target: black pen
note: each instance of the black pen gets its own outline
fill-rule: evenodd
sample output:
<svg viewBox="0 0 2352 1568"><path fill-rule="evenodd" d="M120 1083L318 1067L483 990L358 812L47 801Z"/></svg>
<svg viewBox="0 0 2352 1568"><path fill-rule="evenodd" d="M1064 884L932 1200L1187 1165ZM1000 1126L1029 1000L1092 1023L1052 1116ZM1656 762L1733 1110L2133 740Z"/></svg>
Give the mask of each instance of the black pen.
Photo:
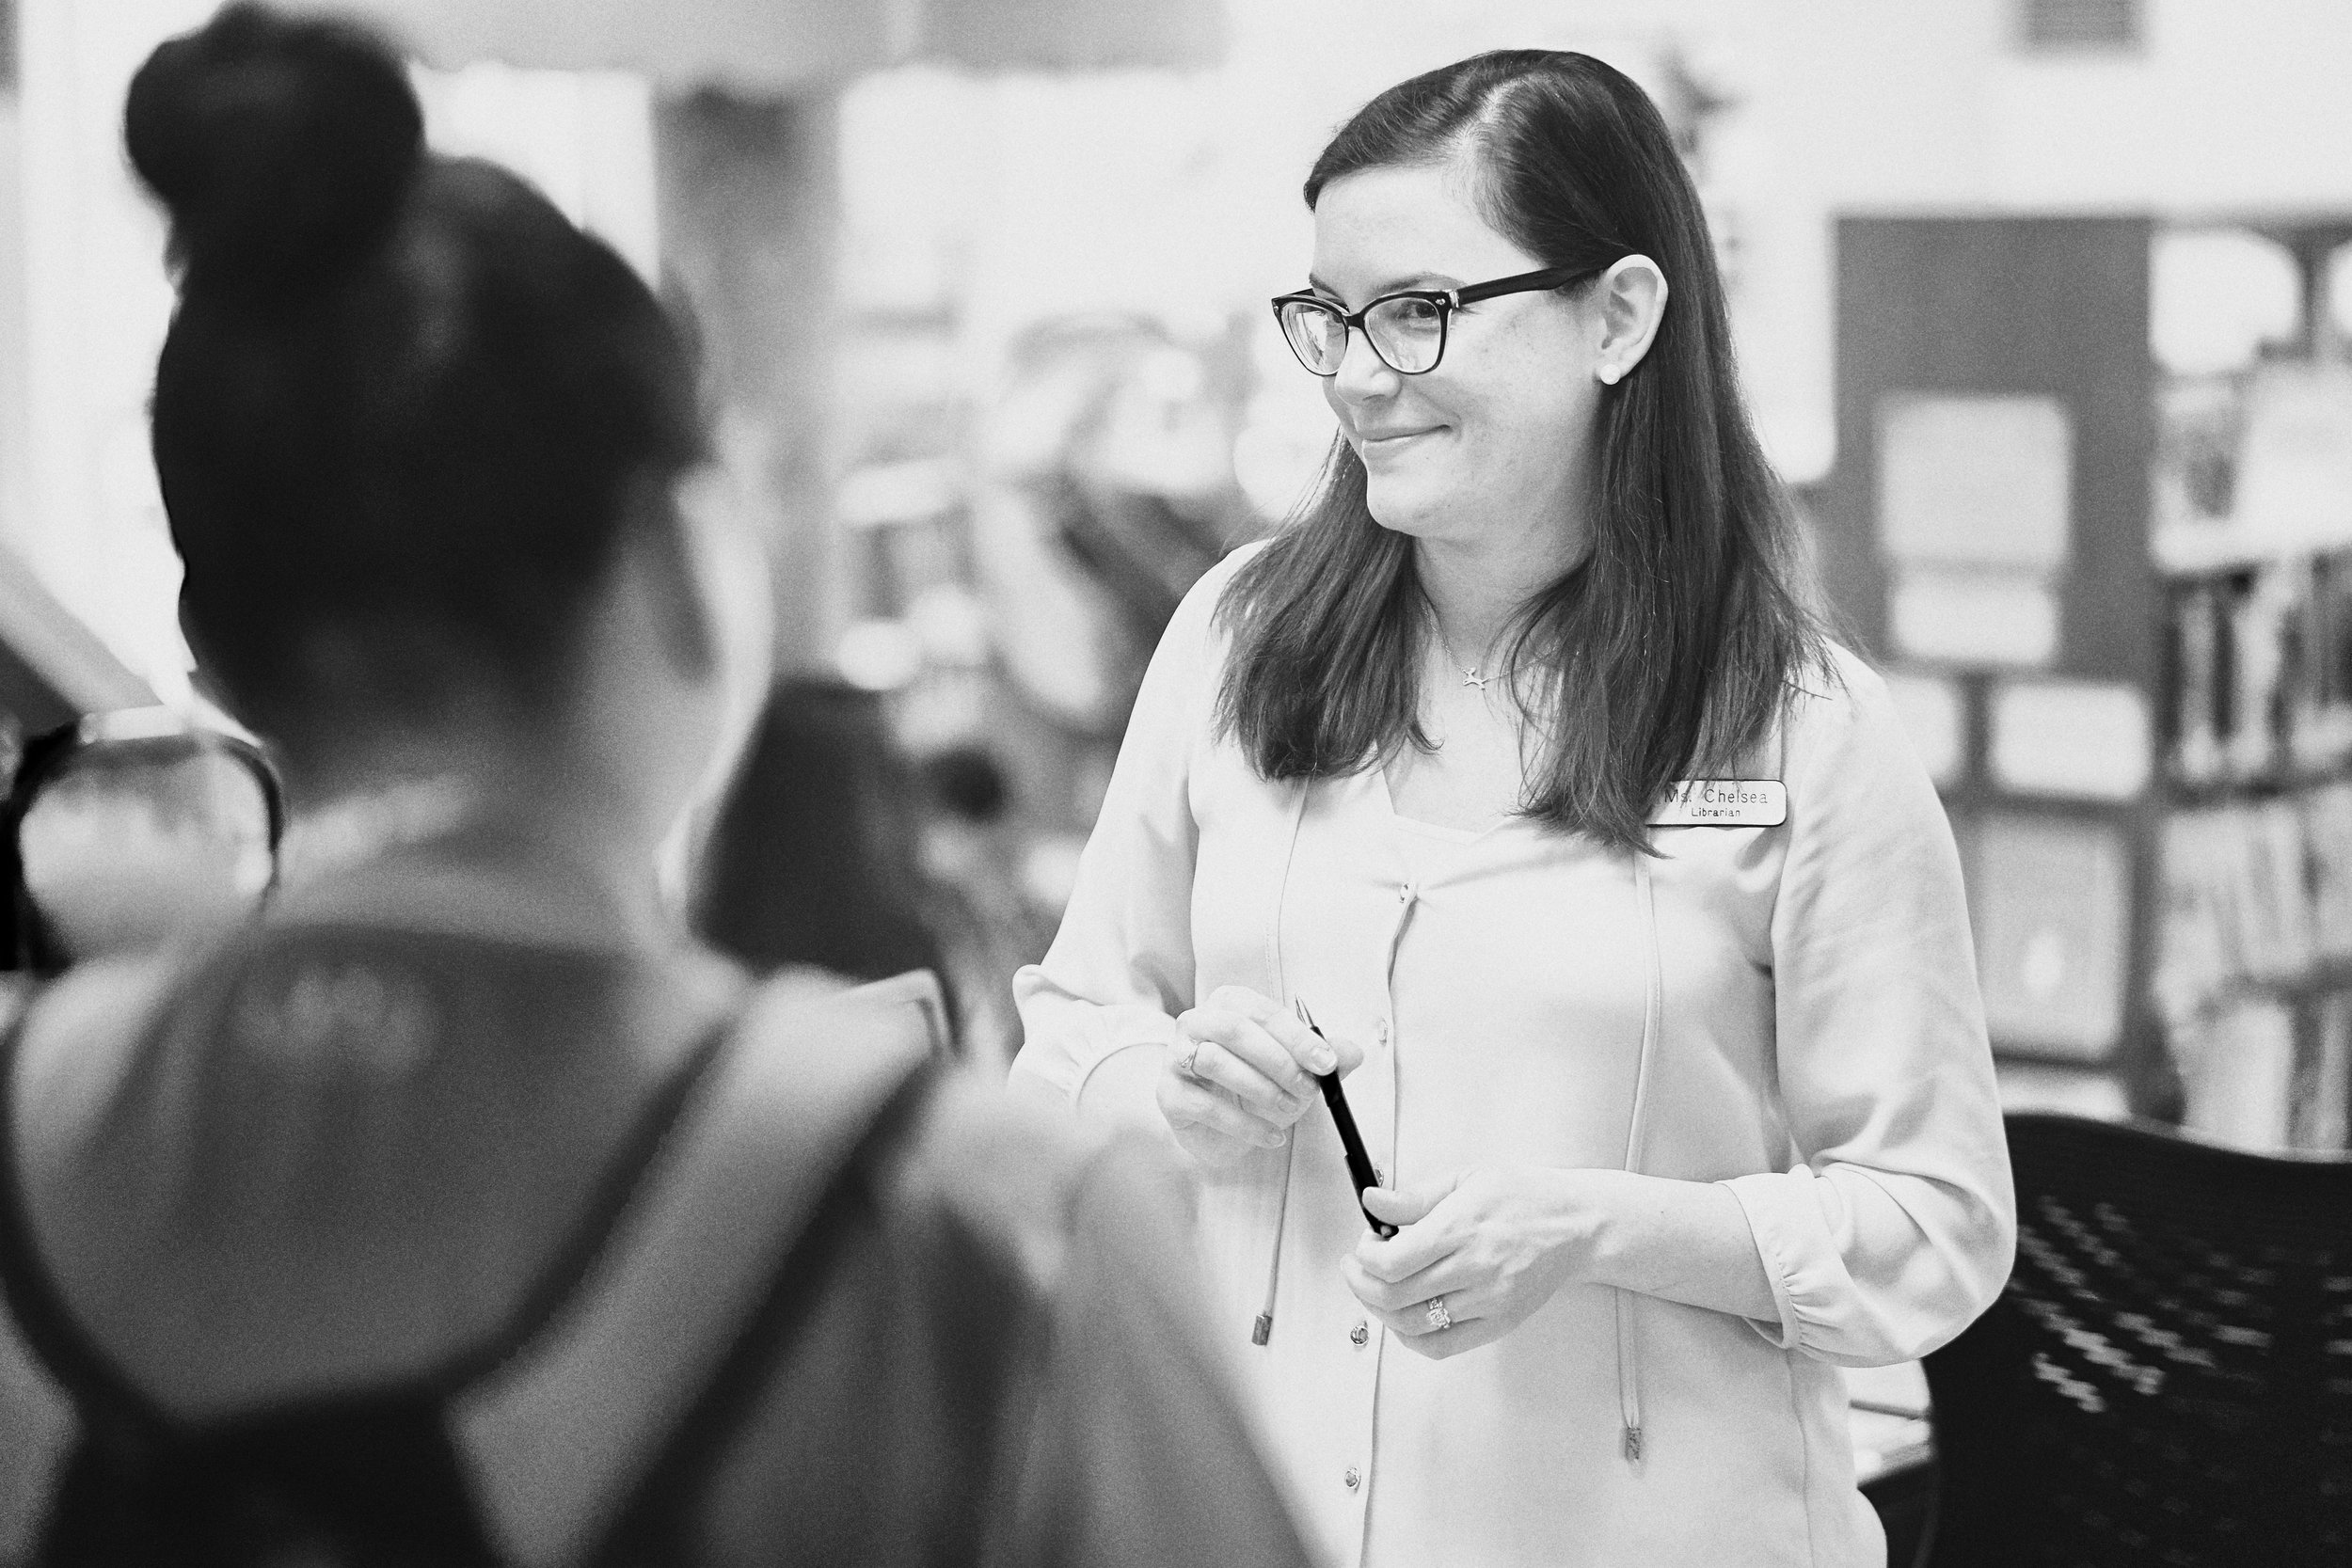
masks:
<svg viewBox="0 0 2352 1568"><path fill-rule="evenodd" d="M1360 1209L1364 1189L1381 1185L1343 1092L1335 1063L1332 1072L1313 1074L1339 1132L1348 1170L1359 1196ZM1367 1208L1363 1212L1370 1227L1382 1239L1393 1238L1398 1227L1375 1216ZM1326 1038L1303 1001L1294 999L1294 1008L1299 1019L1320 1039Z"/></svg>

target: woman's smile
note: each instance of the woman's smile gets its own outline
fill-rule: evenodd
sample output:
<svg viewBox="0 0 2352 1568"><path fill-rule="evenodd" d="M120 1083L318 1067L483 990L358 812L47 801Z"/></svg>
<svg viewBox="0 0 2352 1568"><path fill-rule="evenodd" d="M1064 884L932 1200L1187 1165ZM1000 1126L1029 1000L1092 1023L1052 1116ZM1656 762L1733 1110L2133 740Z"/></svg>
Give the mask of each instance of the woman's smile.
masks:
<svg viewBox="0 0 2352 1568"><path fill-rule="evenodd" d="M1439 424L1425 427L1381 432L1358 431L1356 436L1359 457L1368 464L1396 457L1422 444L1422 438L1442 434L1447 427Z"/></svg>

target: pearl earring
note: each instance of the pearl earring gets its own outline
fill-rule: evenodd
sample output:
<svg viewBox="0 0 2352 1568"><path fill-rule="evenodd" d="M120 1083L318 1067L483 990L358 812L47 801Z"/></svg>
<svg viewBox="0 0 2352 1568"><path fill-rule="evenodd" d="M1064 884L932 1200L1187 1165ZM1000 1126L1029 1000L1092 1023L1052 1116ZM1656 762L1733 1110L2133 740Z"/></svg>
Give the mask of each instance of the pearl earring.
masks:
<svg viewBox="0 0 2352 1568"><path fill-rule="evenodd" d="M1598 379L1605 385L1613 386L1618 381L1619 372L1613 367L1604 367L1598 372Z"/></svg>

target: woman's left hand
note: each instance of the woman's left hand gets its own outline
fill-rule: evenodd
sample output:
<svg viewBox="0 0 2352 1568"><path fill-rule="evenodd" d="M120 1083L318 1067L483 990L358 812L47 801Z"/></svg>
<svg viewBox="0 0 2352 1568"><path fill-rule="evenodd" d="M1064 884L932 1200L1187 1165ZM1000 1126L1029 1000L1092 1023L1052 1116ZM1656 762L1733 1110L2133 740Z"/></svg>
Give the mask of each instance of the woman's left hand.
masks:
<svg viewBox="0 0 2352 1568"><path fill-rule="evenodd" d="M1590 1256L1598 1220L1571 1169L1478 1168L1430 1185L1402 1190L1366 1189L1364 1204L1373 1214L1400 1227L1396 1237L1384 1241L1367 1231L1342 1269L1351 1291L1412 1350L1437 1359L1483 1346L1510 1332L1579 1274ZM1451 1326L1439 1328L1428 1304L1441 1296Z"/></svg>

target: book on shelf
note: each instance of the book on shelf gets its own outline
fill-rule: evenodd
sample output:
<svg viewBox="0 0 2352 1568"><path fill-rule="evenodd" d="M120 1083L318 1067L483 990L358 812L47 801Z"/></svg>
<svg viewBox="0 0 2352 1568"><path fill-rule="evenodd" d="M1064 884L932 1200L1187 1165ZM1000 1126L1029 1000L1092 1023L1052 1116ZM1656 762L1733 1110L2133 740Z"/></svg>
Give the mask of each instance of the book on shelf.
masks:
<svg viewBox="0 0 2352 1568"><path fill-rule="evenodd" d="M2352 991L2338 990L2323 996L2312 1012L2309 1039L2297 1053L2288 1137L2292 1147L2315 1150L2341 1150L2352 1146Z"/></svg>
<svg viewBox="0 0 2352 1568"><path fill-rule="evenodd" d="M2255 1147L2343 1149L2352 1105L2352 783L2343 782L2174 813L2165 820L2154 993L2187 1100L2186 1126L2210 1136Z"/></svg>
<svg viewBox="0 0 2352 1568"><path fill-rule="evenodd" d="M2162 847L2163 883L2156 980L2167 1014L2182 1015L2245 983L2297 985L2312 976L2324 961L2352 958L2352 784L2338 783L2277 796L2174 812L2165 821Z"/></svg>
<svg viewBox="0 0 2352 1568"><path fill-rule="evenodd" d="M2159 708L2167 726L2166 772L2175 783L2194 788L2284 782L2325 774L2352 761L2352 555L2298 556L2173 580L2167 593L2166 661Z"/></svg>

